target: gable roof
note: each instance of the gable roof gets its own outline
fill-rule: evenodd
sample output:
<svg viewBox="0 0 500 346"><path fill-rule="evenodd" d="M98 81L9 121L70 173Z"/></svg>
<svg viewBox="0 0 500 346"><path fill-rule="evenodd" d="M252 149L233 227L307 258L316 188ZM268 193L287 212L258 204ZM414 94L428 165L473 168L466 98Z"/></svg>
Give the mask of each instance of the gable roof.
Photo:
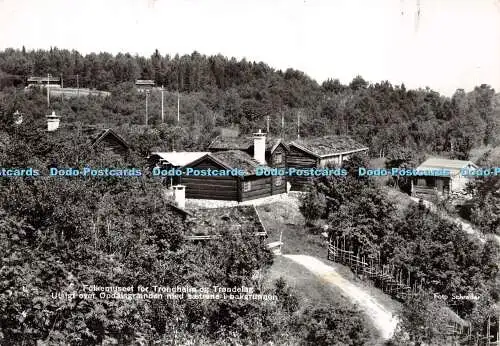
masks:
<svg viewBox="0 0 500 346"><path fill-rule="evenodd" d="M180 167L184 166L210 153L208 152L178 152L172 151L174 152L153 152L150 157L157 155L160 159L165 161L173 166Z"/></svg>
<svg viewBox="0 0 500 346"><path fill-rule="evenodd" d="M105 129L100 131L91 141L91 147L92 147L100 143L104 138L108 136L112 136L113 137L125 147L129 150L130 146L122 137L117 134L111 129Z"/></svg>
<svg viewBox="0 0 500 346"><path fill-rule="evenodd" d="M208 148L214 150L248 150L253 149L254 142L252 136L231 137L221 136L217 136L211 143ZM266 151L273 153L274 151L279 145L281 143L288 149L286 145L280 137L266 136Z"/></svg>
<svg viewBox="0 0 500 346"><path fill-rule="evenodd" d="M436 170L441 169L450 171L450 175L455 175L459 174L461 169L466 168L471 168L476 169L479 167L471 161L459 160L455 160L433 157L431 157L423 162L416 170Z"/></svg>
<svg viewBox="0 0 500 346"><path fill-rule="evenodd" d="M245 175L252 175L256 174L256 167L263 167L266 165L263 165L258 162L246 152L238 150L229 150L227 151L222 151L209 154L209 156L215 159L219 163L224 166L228 169L242 169L245 173Z"/></svg>
<svg viewBox="0 0 500 346"><path fill-rule="evenodd" d="M194 166L206 159L210 160L227 170L238 169L242 169L245 175L256 175L256 167L267 167L259 163L248 154L246 152L238 150L230 150L226 151L222 151L207 154L196 160L191 162L181 168L189 166Z"/></svg>
<svg viewBox="0 0 500 346"><path fill-rule="evenodd" d="M333 136L313 137L295 140L288 145L290 146L294 146L311 154L317 157L325 157L356 152L369 150L369 148L359 143L350 137L348 136Z"/></svg>
<svg viewBox="0 0 500 346"><path fill-rule="evenodd" d="M265 236L267 233L254 206L235 206L237 207L221 208L199 209L192 212L195 218L194 223L189 231L192 234L188 238L196 239L198 237L204 237L208 238L220 236L222 231L228 231L234 235L248 235Z"/></svg>

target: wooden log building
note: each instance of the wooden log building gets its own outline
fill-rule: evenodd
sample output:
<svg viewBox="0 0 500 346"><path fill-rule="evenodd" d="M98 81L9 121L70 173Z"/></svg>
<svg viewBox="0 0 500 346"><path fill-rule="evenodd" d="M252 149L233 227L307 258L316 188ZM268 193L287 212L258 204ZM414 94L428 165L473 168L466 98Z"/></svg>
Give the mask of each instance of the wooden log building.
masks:
<svg viewBox="0 0 500 346"><path fill-rule="evenodd" d="M82 133L87 135L90 137L89 144L91 148L104 148L105 151L110 152L123 156L127 154L130 150L130 146L124 139L111 129L106 129L98 130L90 128L91 129L82 129Z"/></svg>
<svg viewBox="0 0 500 346"><path fill-rule="evenodd" d="M228 200L240 202L269 196L286 192L285 179L274 179L270 176L257 176L257 167L269 167L261 164L254 159L244 151L234 150L227 150L208 154L183 167L183 169L191 168L194 170L233 170L237 169L242 170L244 174L241 176L234 175L220 176L189 176L183 175L180 180L181 184L186 186L186 198L203 199Z"/></svg>
<svg viewBox="0 0 500 346"><path fill-rule="evenodd" d="M258 162L271 168L286 168L286 160L288 147L281 138L268 136L260 130L251 136L233 137L229 137L219 136L210 144L208 148L211 152L216 153L227 151L241 151L251 156ZM271 176L272 191L271 195L287 192L287 176Z"/></svg>
<svg viewBox="0 0 500 346"><path fill-rule="evenodd" d="M325 167L331 165L340 166L344 160L350 159L352 154L366 152L370 149L347 136L326 136L320 137L301 139L295 140L288 145L289 150L287 154L286 163L287 168L295 168L299 169ZM299 190L303 189L311 178L307 178L297 176L289 178L292 185L292 189Z"/></svg>
<svg viewBox="0 0 500 346"><path fill-rule="evenodd" d="M35 86L45 86L49 85L51 87L57 88L62 86L62 82L60 77L50 76L51 75L47 76L31 76L27 78L27 88Z"/></svg>
<svg viewBox="0 0 500 346"><path fill-rule="evenodd" d="M148 91L152 90L155 86L155 82L152 80L136 80L135 84L137 91L142 92Z"/></svg>
<svg viewBox="0 0 500 346"><path fill-rule="evenodd" d="M465 193L465 187L471 178L461 174L461 170L475 170L479 167L470 161L458 160L453 160L433 157L426 160L415 170L420 171L445 171L450 174L444 175L430 175L412 178L412 195L418 197L429 200L435 200L436 198L449 196L451 194L458 194Z"/></svg>

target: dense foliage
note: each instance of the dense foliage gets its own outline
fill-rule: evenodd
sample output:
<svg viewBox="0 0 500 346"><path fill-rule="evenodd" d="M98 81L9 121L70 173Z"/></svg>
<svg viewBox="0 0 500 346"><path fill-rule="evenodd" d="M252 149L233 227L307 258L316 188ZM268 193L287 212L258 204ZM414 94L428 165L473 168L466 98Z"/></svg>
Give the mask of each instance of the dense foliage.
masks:
<svg viewBox="0 0 500 346"><path fill-rule="evenodd" d="M479 228L486 234L491 233L500 235L500 176L489 176L473 181L468 187L468 192L472 195L472 199L462 208L462 214ZM491 157L489 150L479 159L478 166L488 168L492 167L500 167L500 159Z"/></svg>
<svg viewBox="0 0 500 346"><path fill-rule="evenodd" d="M380 265L388 265L405 274L404 278L422 289L419 297L411 297L403 311L405 315L401 326L402 332L398 337L420 342L432 340L439 345L446 323L439 327L436 321L444 318L435 316L443 314L438 310L448 305L473 324L475 332L481 334L488 316L495 316L494 310L499 298L498 283L500 252L498 242L492 239L483 243L467 234L456 224L441 218L438 214L431 212L421 204L417 205L411 204L406 210L403 216L397 214L395 206L372 180L352 174L350 178L335 178L327 177L319 179L314 183L312 197L304 198L304 202L318 198L316 194L323 194L330 205L327 222L331 231L330 236L344 239L350 250L362 256L369 256L380 261ZM355 157L351 161L344 163L347 169L353 170L353 166L364 166L363 159ZM463 299L455 297L473 295L479 299ZM489 189L488 180L476 184ZM303 207L314 207L312 203L303 203ZM410 299L422 299L418 304ZM315 213L323 213L323 209L319 208Z"/></svg>
<svg viewBox="0 0 500 346"><path fill-rule="evenodd" d="M0 183L0 302L0 344L8 345L37 343L83 345L120 344L200 344L205 345L264 344L269 341L285 344L315 345L332 339L342 344L360 345L371 336L359 311L343 306L326 306L327 310L303 308L299 294L280 279L272 287L264 286L260 278L272 262L272 256L260 239L252 236L233 237L227 234L230 230L220 230L225 238L199 243L186 242L184 235L188 225L178 211L162 198L162 183L148 176L121 178L46 177L49 167L141 167L145 164L144 155L154 145L170 140L188 143L191 135L184 129L172 129L165 125L153 130L139 130L129 134L136 150L122 156L110 153L97 146L90 148L87 138L80 130L65 126L55 132L46 132L43 117L43 95L35 91L13 100L2 99L0 122L0 167L30 167L40 170L46 176L1 178ZM84 293L84 285L134 287L134 293L138 293L138 286L191 287L252 287L256 294L276 295L277 300L227 300L123 299L71 297L73 293ZM15 125L11 110L12 102L25 113L23 124Z"/></svg>
<svg viewBox="0 0 500 346"><path fill-rule="evenodd" d="M112 91L112 96L107 99L74 100L60 103L55 100L53 107L67 118L88 123L103 122L109 125L124 124L143 124L145 120L145 95L133 92L133 82L138 78L151 79L166 89L165 104L167 123L172 124L176 121L176 91L181 92L181 124L196 138L218 126L238 125L244 133L265 127L266 117L270 116L270 131L275 134L283 133L288 137L295 137L297 132L297 118L300 113L300 132L302 136L330 134L349 134L370 147L371 153L383 156L398 147L421 152L446 153L455 158L467 158L471 147L495 142L498 138L499 99L489 85L480 85L469 93L458 89L451 99L429 89L407 90L404 85L394 86L387 82L369 83L359 76L348 85L343 85L337 80L328 80L320 85L303 73L292 69L284 71L273 69L266 64L226 58L220 55L207 56L194 52L190 55L172 57L155 52L149 57L102 53L83 56L78 52L54 48L47 51L31 51L8 49L0 53L0 77L2 87L19 86L31 75L62 75L65 86L75 87L78 75L79 86ZM149 124L160 123L160 94L157 90L149 98ZM27 113L44 111L44 107L36 109L28 108ZM282 130L282 115L285 125Z"/></svg>
<svg viewBox="0 0 500 346"><path fill-rule="evenodd" d="M0 164L5 167L31 167L46 171L49 166L79 166L84 164L143 167L143 158L153 150L204 150L222 127L237 127L243 134L266 126L266 117L270 117L270 132L294 139L300 115L300 135L348 134L370 147L372 156L388 156L387 167L406 167L420 160L417 153L438 153L457 158L468 158L471 147L498 142L498 95L486 84L467 92L458 89L451 99L429 89L411 90L387 82L369 83L358 75L348 86L332 79L320 85L299 70L275 70L265 64L198 54L170 57L156 52L150 57L102 53L83 56L77 52L53 48L47 51L5 50L0 53ZM161 184L147 177L125 179L17 178L0 180L0 250L3 254L0 273L1 343L33 344L40 339L56 344L144 343L154 341L164 344L187 343L262 344L270 340L283 340L285 344L363 344L369 337L358 312L338 306L302 310L299 297L282 282L261 292L277 294L278 303L209 301L203 303L145 300L130 303L122 300L70 300L50 297L52 293L70 293L91 282L105 286L148 285L242 285L260 287L252 274L270 265L270 253L252 237L200 244L186 243L182 236L184 225L177 214L160 196ZM319 217L328 218L333 231L346 236L364 253L383 252L383 261L408 268L437 292L478 292L484 301L457 307L479 327L498 294L490 287L498 270L495 243L478 244L465 237L457 227L415 208L408 211L407 220L395 221L393 207L369 179L353 174L358 166L369 166L364 159L354 158L346 167L351 173L345 177L325 177L317 182L313 196L303 201L309 222ZM29 75L42 76L49 74L62 77L65 87L95 88L112 92L110 97L52 98L49 109L43 89L22 90ZM81 128L98 124L113 128L130 142L135 150L126 157L117 157L98 149L90 151ZM146 96L134 90L134 80L151 79L164 86L165 123L161 124L161 92L155 89L148 98L148 126L144 126ZM63 117L61 131L49 137L45 131L44 116L53 109ZM496 191L477 184L474 204L496 206ZM477 207L472 217L488 231L498 227L493 209L480 215ZM418 331L428 320L405 326L416 339L427 340ZM14 111L21 111L25 120L20 126L15 124ZM408 310L408 320L429 310ZM177 92L180 96L180 123L177 122ZM394 182L406 190L408 181Z"/></svg>

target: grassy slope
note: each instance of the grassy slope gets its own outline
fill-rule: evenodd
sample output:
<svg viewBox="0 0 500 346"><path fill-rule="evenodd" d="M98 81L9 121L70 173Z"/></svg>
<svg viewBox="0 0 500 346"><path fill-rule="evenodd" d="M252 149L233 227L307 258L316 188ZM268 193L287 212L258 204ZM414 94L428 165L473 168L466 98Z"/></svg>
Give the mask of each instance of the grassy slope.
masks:
<svg viewBox="0 0 500 346"><path fill-rule="evenodd" d="M300 298L301 305L301 309L312 308L327 305L348 308L352 308L352 303L337 289L317 276L301 265L281 256L276 256L272 266L267 273L264 285L270 288L277 279L282 278L297 292ZM364 316L366 322L365 324L369 331L371 336L370 345L382 345L382 341L377 330L373 326L369 320L368 317Z"/></svg>
<svg viewBox="0 0 500 346"><path fill-rule="evenodd" d="M293 194L287 201L273 203L256 207L269 235L267 242L279 241L281 233L283 242L282 253L287 254L300 254L313 256L330 266L334 267L339 274L363 288L383 304L397 311L401 309L401 304L393 300L379 289L374 287L368 281L362 281L347 267L327 260L327 241L320 235L311 234L304 224L304 219L298 209L297 196ZM326 283L303 267L285 258L277 256L273 265L267 274L267 285L281 276L302 295L304 304L323 304L327 302L335 304L351 305L338 289L333 288L330 284ZM378 335L374 329L372 335ZM371 327L371 323L366 323Z"/></svg>
<svg viewBox="0 0 500 346"><path fill-rule="evenodd" d="M372 286L370 282L360 280L348 267L327 260L327 241L320 235L315 235L311 234L304 224L304 219L298 209L298 203L295 196L288 202L276 202L268 205L258 206L257 209L269 235L267 242L279 241L281 231L283 244L282 249L282 254L300 254L313 256L325 263L333 267L345 278L363 287L367 290L382 303L398 311L402 305L398 302L393 300L379 289Z"/></svg>

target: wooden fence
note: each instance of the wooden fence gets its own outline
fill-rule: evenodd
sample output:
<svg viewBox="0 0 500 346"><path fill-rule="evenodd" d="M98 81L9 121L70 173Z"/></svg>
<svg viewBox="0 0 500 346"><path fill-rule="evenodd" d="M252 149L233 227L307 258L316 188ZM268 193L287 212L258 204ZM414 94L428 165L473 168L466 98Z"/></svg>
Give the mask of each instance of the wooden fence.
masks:
<svg viewBox="0 0 500 346"><path fill-rule="evenodd" d="M380 253L376 255L361 255L353 249L343 236L329 239L328 254L328 260L330 260L348 266L355 273L363 278L369 278L374 284L392 297L401 300L418 293L423 288L423 282L415 277L416 276L409 271L390 264L381 264ZM471 331L468 322L460 319L457 314L456 318L461 321L450 321L445 334L451 345L459 345L465 340L471 340ZM483 345L496 345L496 343L491 343L492 339L488 334L490 342Z"/></svg>
<svg viewBox="0 0 500 346"><path fill-rule="evenodd" d="M345 238L330 239L328 251L328 259L335 262L349 266L355 273L361 276L366 277L373 281L377 287L381 288L384 292L398 299L402 299L411 294L417 293L421 286L420 280L412 280L410 272L397 268L393 265L380 265L380 256L361 256L352 249L346 243Z"/></svg>

